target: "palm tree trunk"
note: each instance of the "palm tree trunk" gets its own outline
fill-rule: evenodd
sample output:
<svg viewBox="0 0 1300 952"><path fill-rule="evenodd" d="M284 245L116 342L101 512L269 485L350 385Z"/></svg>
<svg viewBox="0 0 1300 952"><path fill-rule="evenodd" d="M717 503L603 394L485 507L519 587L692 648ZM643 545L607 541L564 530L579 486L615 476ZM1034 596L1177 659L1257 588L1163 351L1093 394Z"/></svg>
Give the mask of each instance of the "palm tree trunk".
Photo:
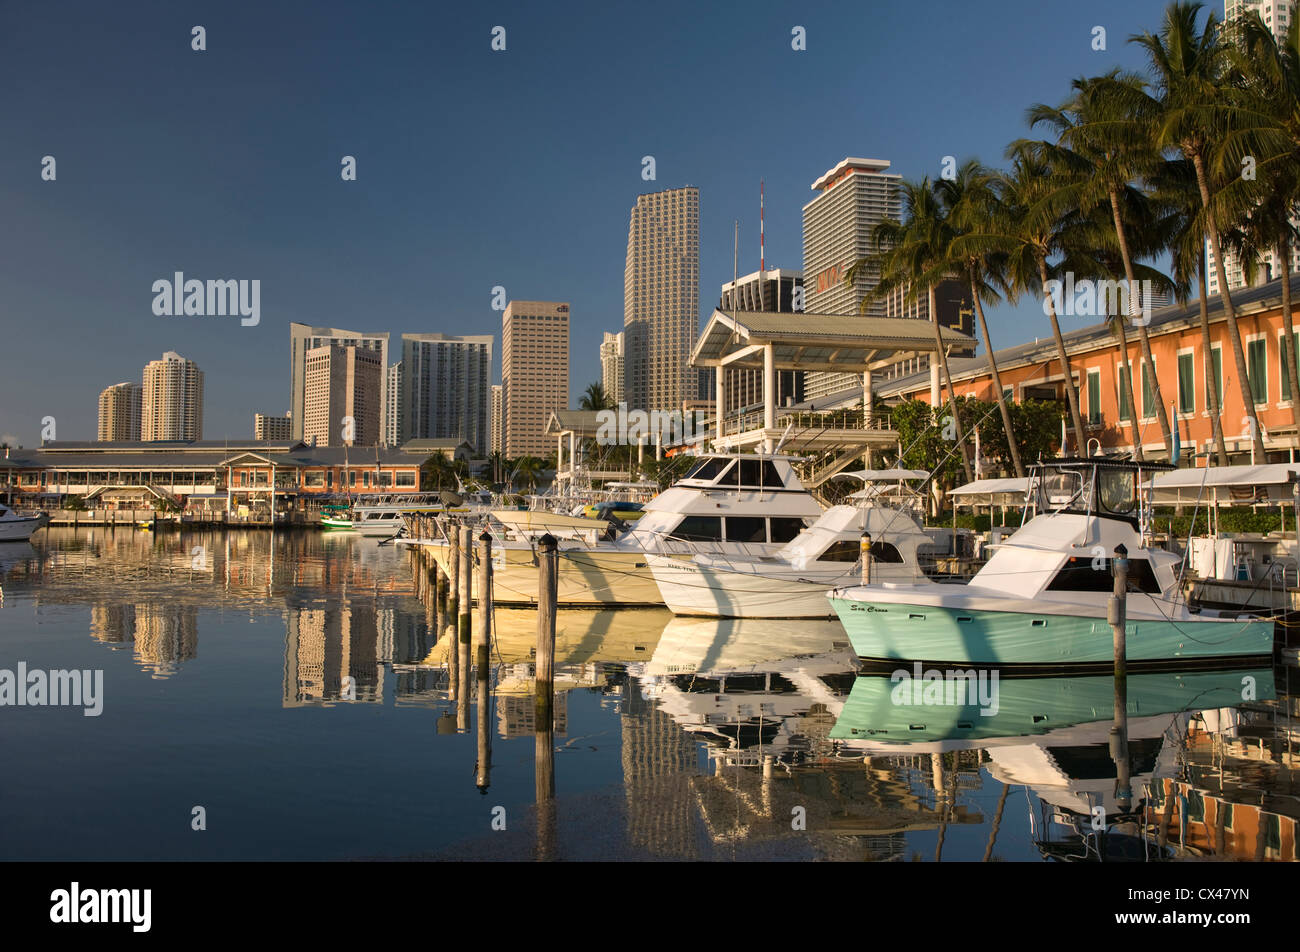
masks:
<svg viewBox="0 0 1300 952"><path fill-rule="evenodd" d="M1064 377L1066 394L1074 432L1078 456L1083 457L1086 452L1086 441L1079 403L1079 397L1074 382L1068 353L1059 326L1058 316L1055 309L1054 300L1046 290L1048 278L1045 256L1039 256L1038 267L1045 298L1049 305L1049 317ZM1065 457L1065 447L1061 451Z"/></svg>
<svg viewBox="0 0 1300 952"><path fill-rule="evenodd" d="M1238 385L1251 426L1253 439L1258 463L1268 462L1261 429L1249 385L1249 375L1236 315L1226 278L1216 217L1212 206L1203 157L1199 149L1193 149L1191 155L1196 173L1203 207L1206 217L1206 228L1210 242L1226 318L1227 329L1233 352L1238 378Z"/></svg>
<svg viewBox="0 0 1300 952"><path fill-rule="evenodd" d="M928 287L928 303L936 344L936 353L941 365L943 376L946 381L949 399L949 409L954 422L956 438L960 449L960 458L967 483L973 481L971 465L956 402L955 390L949 371L946 350L943 344L937 315L934 285Z"/></svg>
<svg viewBox="0 0 1300 952"><path fill-rule="evenodd" d="M1218 465L1229 466L1225 440L1222 429L1221 412L1218 398L1219 384L1214 366L1208 314L1208 299L1206 286L1204 262L1204 253L1202 253L1202 265L1198 279L1200 315L1205 373L1208 388L1207 401L1216 446Z"/></svg>
<svg viewBox="0 0 1300 952"><path fill-rule="evenodd" d="M1126 325L1127 315L1113 315L1112 325L1119 335L1122 361L1124 372L1120 387L1130 406L1130 421L1133 433L1134 458L1139 461L1144 460L1137 410L1132 383L1132 374L1127 342Z"/></svg>
<svg viewBox="0 0 1300 952"><path fill-rule="evenodd" d="M1000 376L984 314L973 267L969 271L972 296L986 346L991 373L993 380L996 399L1001 413L1011 460L1017 478L1024 478L1025 474L1016 444L1014 431L1008 407L1004 395Z"/></svg>
<svg viewBox="0 0 1300 952"><path fill-rule="evenodd" d="M1160 425L1168 459L1173 460L1173 438L1169 420L1165 410L1150 344L1147 328L1144 321L1135 321L1138 327L1142 353L1156 406L1156 416ZM1124 267L1128 287L1129 313L1126 318L1134 316L1133 304L1136 300L1137 286L1132 260L1120 210L1118 190L1110 189L1111 209ZM1138 410L1134 406L1135 418Z"/></svg>
<svg viewBox="0 0 1300 952"><path fill-rule="evenodd" d="M1283 348L1283 372L1288 375L1292 402L1292 412L1293 422L1297 429L1295 438L1297 447L1300 447L1300 373L1297 368L1295 359L1296 353L1290 283L1290 241L1288 236L1284 234L1278 243L1277 252L1281 272L1283 325L1285 334L1285 342Z"/></svg>

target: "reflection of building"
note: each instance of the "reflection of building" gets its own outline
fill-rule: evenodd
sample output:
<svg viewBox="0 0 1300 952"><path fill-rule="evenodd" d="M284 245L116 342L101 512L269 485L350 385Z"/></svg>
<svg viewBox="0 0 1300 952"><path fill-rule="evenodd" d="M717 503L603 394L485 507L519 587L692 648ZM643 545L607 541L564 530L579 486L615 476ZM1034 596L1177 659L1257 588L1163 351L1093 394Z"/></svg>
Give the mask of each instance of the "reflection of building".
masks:
<svg viewBox="0 0 1300 952"><path fill-rule="evenodd" d="M643 700L640 685L634 680L627 692L622 717L622 763L628 814L628 835L632 844L663 856L689 859L697 853L695 811L689 779L699 774L697 745L674 721L671 716L652 703Z"/></svg>
<svg viewBox="0 0 1300 952"><path fill-rule="evenodd" d="M536 733L535 704L535 695L531 693L524 694L503 694L496 697L498 721L498 732L502 738L511 738L531 736ZM562 735L567 734L567 691L556 691L554 695L553 713L555 734Z"/></svg>
<svg viewBox="0 0 1300 952"><path fill-rule="evenodd" d="M121 644L129 642L134 638L135 624L135 606L130 604L92 604L91 609L90 635L98 641L109 644Z"/></svg>
<svg viewBox="0 0 1300 952"><path fill-rule="evenodd" d="M162 602L135 605L134 649L137 662L147 670L152 671L155 678L164 678L177 672L180 663L196 657L198 640L197 625L197 606L173 606Z"/></svg>
<svg viewBox="0 0 1300 952"><path fill-rule="evenodd" d="M379 640L373 603L361 603L354 608L350 603L340 607L318 608L291 607L288 612L284 674L283 705L289 707L341 700L376 703L383 703L383 670L379 663Z"/></svg>

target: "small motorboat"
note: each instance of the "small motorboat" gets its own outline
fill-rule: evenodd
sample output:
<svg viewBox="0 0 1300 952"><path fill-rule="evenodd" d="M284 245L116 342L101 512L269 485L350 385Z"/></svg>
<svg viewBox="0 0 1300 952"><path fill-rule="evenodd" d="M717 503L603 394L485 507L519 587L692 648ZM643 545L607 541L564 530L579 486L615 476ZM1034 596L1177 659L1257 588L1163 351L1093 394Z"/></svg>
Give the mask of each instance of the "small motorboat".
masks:
<svg viewBox="0 0 1300 952"><path fill-rule="evenodd" d="M48 524L49 518L47 513L25 513L17 511L6 505L0 503L0 542L20 542L28 540L37 531Z"/></svg>

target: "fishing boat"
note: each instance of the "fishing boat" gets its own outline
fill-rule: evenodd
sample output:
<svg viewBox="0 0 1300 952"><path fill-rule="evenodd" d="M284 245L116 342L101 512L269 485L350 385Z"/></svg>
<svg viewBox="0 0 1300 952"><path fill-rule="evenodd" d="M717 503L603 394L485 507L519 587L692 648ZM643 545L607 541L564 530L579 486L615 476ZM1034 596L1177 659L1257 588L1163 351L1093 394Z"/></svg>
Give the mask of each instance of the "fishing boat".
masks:
<svg viewBox="0 0 1300 952"><path fill-rule="evenodd" d="M699 554L687 559L647 553L647 559L667 607L678 615L747 618L829 618L835 614L825 595L831 589L861 580L863 534L870 536L870 573L875 580L926 584L917 550L932 544L922 527L916 505L917 493L905 490L907 482L928 479L922 470L864 470L846 474L864 481L864 488L851 497L856 504L835 505L784 547L772 555ZM890 498L881 491L888 487L896 491Z"/></svg>
<svg viewBox="0 0 1300 952"><path fill-rule="evenodd" d="M681 480L645 504L643 516L621 536L609 521L537 510L494 510L486 526L493 536L493 593L498 605L535 605L538 592L537 546L543 534L556 537L559 551L558 603L569 607L663 605L663 597L647 562L649 553L687 559L702 553L760 556L775 554L821 515L822 507L802 485L792 466L797 457L747 454L705 454ZM409 540L411 544L430 545L440 567L447 570L447 539Z"/></svg>
<svg viewBox="0 0 1300 952"><path fill-rule="evenodd" d="M1149 510L1139 488L1153 472L1171 469L1168 465L1097 457L1046 462L1033 466L1030 488L1039 514L994 549L989 560L964 587L879 581L833 589L827 595L860 658L876 661L914 659L938 663L1035 666L1106 665L1113 660L1113 634L1107 611L1113 587L1112 556L1122 545L1128 560L1126 635L1129 663L1161 663L1264 656L1272 653L1274 621L1195 609L1184 598L1179 556L1148 544Z"/></svg>
<svg viewBox="0 0 1300 952"><path fill-rule="evenodd" d="M0 504L0 542L20 542L28 540L37 531L48 524L49 516L45 513L26 513L17 511L4 504Z"/></svg>
<svg viewBox="0 0 1300 952"><path fill-rule="evenodd" d="M351 506L330 504L321 506L322 512L320 522L321 526L328 530L352 530L354 527Z"/></svg>
<svg viewBox="0 0 1300 952"><path fill-rule="evenodd" d="M389 537L396 535L404 526L403 516L407 514L418 515L437 515L463 508L449 505L443 500L441 493L382 493L357 496L351 507L351 527L363 535Z"/></svg>

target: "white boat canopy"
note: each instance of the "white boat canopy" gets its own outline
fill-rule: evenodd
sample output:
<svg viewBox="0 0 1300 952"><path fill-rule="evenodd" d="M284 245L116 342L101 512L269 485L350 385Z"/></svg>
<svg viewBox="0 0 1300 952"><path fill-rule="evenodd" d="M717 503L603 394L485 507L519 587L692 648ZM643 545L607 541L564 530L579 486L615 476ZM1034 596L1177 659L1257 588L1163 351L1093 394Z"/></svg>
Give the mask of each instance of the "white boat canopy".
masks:
<svg viewBox="0 0 1300 952"><path fill-rule="evenodd" d="M1029 487L1029 477L1022 478L1000 478L978 479L950 491L948 495L961 498L966 505L1020 505L1024 503Z"/></svg>
<svg viewBox="0 0 1300 952"><path fill-rule="evenodd" d="M1300 463L1266 464L1181 469L1156 474L1151 482L1154 503L1197 502L1231 504L1248 504L1293 500L1292 488L1300 471Z"/></svg>

